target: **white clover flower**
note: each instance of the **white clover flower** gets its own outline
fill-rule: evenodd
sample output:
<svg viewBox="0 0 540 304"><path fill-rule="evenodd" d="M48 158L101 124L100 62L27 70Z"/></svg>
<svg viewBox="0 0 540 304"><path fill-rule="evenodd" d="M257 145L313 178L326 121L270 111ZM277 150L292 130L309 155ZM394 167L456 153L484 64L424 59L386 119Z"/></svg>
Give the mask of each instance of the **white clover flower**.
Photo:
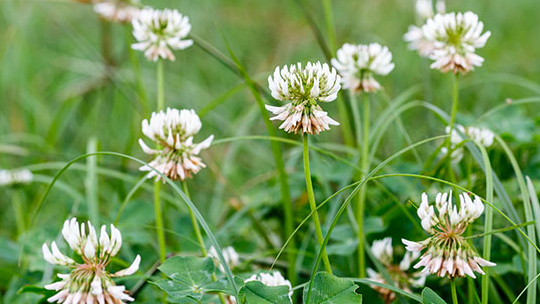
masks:
<svg viewBox="0 0 540 304"><path fill-rule="evenodd" d="M441 277L446 276L451 278L469 276L476 279L474 271L484 274L480 266L495 266L495 263L484 260L477 254L469 243L461 236L468 226L484 212L484 206L480 199L476 196L473 201L467 193L460 194L460 210L452 202L452 192L448 193L439 193L436 197L435 207L437 208L437 215L433 205L429 204L427 194L423 193L422 200L417 212L424 230L433 235L429 238L420 242L414 242L402 239L407 249L412 252L419 252L424 249L428 249L422 256L420 262L416 264L414 268L424 267L422 274L436 274Z"/></svg>
<svg viewBox="0 0 540 304"><path fill-rule="evenodd" d="M133 34L138 42L132 45L134 50L144 51L146 57L150 60L156 61L160 58L164 59L175 60L172 50L182 50L191 46L194 42L189 39L185 39L191 30L191 25L188 17L181 14L176 10L167 9L163 10L157 10L147 7L140 11L138 15L132 20L133 30Z"/></svg>
<svg viewBox="0 0 540 304"><path fill-rule="evenodd" d="M93 9L96 13L106 20L112 22L116 22L120 23L131 22L133 18L135 18L139 12L140 0L99 0L95 2Z"/></svg>
<svg viewBox="0 0 540 304"><path fill-rule="evenodd" d="M420 252L406 252L398 266L392 263L393 257L392 237L388 237L381 240L375 240L372 245L371 249L374 255L386 268L390 276L394 282L395 286L406 291L411 292L410 287L423 287L426 277L418 272L413 273L409 273L411 262L415 260L420 256ZM370 286L381 295L381 296L386 303L390 303L395 300L396 296L394 292L386 288L371 284ZM381 274L368 267L367 272L369 280L380 283L388 284L384 279Z"/></svg>
<svg viewBox="0 0 540 304"><path fill-rule="evenodd" d="M73 219L65 221L62 231L62 235L72 250L82 259L83 263L79 264L72 259L60 252L55 242L51 242L51 251L45 243L42 248L44 259L51 264L66 266L72 269L70 274L57 274L61 280L45 286L49 290L59 291L58 293L48 299L48 302L68 303L73 304L122 304L126 301L135 301L132 297L127 294L124 286L117 286L111 278L131 275L138 270L140 262L139 254L128 268L111 274L106 271L106 267L114 256L119 252L122 244L121 232L111 224L110 229L110 237L106 230L106 226L102 225L99 237L90 222L79 225L75 217Z"/></svg>
<svg viewBox="0 0 540 304"><path fill-rule="evenodd" d="M201 128L202 124L198 116L194 110L189 110L185 109L181 110L167 108L166 112L162 111L158 112L153 112L150 121L145 119L142 123L142 133L161 147L157 149L153 149L147 146L142 139L139 139L139 143L144 152L150 155L157 155L155 159L149 164L163 174L173 180L184 180L199 172L202 168L206 167L201 158L197 157L201 150L210 146L214 136L210 136L200 143L194 143L193 138ZM148 166L141 166L140 171L149 171L148 178L156 177L157 181L162 178Z"/></svg>
<svg viewBox="0 0 540 304"><path fill-rule="evenodd" d="M238 254L234 248L230 246L229 246L222 249L222 253L225 260L230 269L232 269L238 265L239 263L239 256ZM219 268L221 272L225 273L225 268L221 264L216 250L214 246L211 246L211 247L208 253L208 256L212 258L217 265L219 265Z"/></svg>
<svg viewBox="0 0 540 304"><path fill-rule="evenodd" d="M27 184L32 182L33 178L32 172L26 169L14 170L10 170L0 169L0 186L14 186Z"/></svg>
<svg viewBox="0 0 540 304"><path fill-rule="evenodd" d="M409 43L409 48L412 50L417 50L421 56L428 57L433 52L434 48L434 44L432 41L428 41L425 37L422 28L415 25L410 25L408 31L404 36L404 40ZM428 19L434 16L433 0L417 0L416 5L416 12L419 20L423 23ZM437 0L435 8L438 14L444 14L446 10L445 0Z"/></svg>
<svg viewBox="0 0 540 304"><path fill-rule="evenodd" d="M374 74L385 76L389 74L394 68L394 63L392 63L392 55L388 48L377 43L372 43L368 45L356 45L345 43L337 52L337 57L331 60L332 65L337 69L342 78L343 88L348 89L354 92L373 92L378 90L382 87L373 77Z"/></svg>
<svg viewBox="0 0 540 304"><path fill-rule="evenodd" d="M375 257L384 264L389 264L392 262L393 256L392 238L391 237L387 237L381 240L375 240L372 245L371 249Z"/></svg>
<svg viewBox="0 0 540 304"><path fill-rule="evenodd" d="M472 140L486 147L490 147L494 142L495 134L490 130L486 128L472 126L466 127L461 126L463 125L456 125L452 131L451 138L451 142L453 145L457 145L461 143L461 142L465 140L458 132L458 130L466 136ZM448 125L445 129L446 133L449 134L451 129Z"/></svg>
<svg viewBox="0 0 540 304"><path fill-rule="evenodd" d="M318 102L330 102L336 99L341 86L340 84L341 78L333 67L330 71L328 64L314 63L308 62L303 69L301 62L296 65L284 66L283 68L277 67L273 75L268 77L269 87L274 98L281 101L290 101L290 103L280 107L266 105L266 109L276 115L270 120L280 120L284 121L279 128L283 129L287 132L317 134L325 130L329 130L329 125L339 125L339 123L329 117L327 113L318 104Z"/></svg>
<svg viewBox="0 0 540 304"><path fill-rule="evenodd" d="M430 68L441 70L442 72L465 73L474 70L474 66L481 66L484 60L483 58L475 54L475 49L484 47L491 34L489 31L482 34L483 28L483 24L479 19L477 15L469 11L464 13L460 13L437 14L432 18L427 20L426 24L422 27L423 34L426 41L433 43L433 50L429 55L430 59L434 60Z"/></svg>
<svg viewBox="0 0 540 304"><path fill-rule="evenodd" d="M463 158L464 152L463 147L456 147L464 141L467 137L476 142L482 145L487 148L491 146L494 142L495 134L490 130L486 128L470 126L468 127L464 127L458 123L452 131L450 138L451 138L451 148L452 152L451 156L452 162L457 163ZM440 152L443 156L447 154L447 148L443 147ZM446 134L449 134L451 129L449 125L445 129ZM464 139L459 133L460 132L466 135Z"/></svg>

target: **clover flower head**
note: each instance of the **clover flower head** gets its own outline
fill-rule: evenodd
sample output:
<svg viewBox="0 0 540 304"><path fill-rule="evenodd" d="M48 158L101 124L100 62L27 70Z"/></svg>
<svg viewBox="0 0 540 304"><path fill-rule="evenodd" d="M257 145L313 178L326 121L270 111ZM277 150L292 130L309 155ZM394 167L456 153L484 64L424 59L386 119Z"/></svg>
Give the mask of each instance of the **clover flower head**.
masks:
<svg viewBox="0 0 540 304"><path fill-rule="evenodd" d="M375 240L373 243L371 248L374 256L383 264L394 282L395 286L409 292L411 287L421 287L425 284L426 275L423 275L418 272L410 273L411 262L415 260L420 256L420 252L406 252L403 257L402 261L397 265L392 263L393 257L392 237L388 237L381 240ZM385 303L390 303L395 300L396 294L391 290L377 285L371 284L370 286L381 295ZM368 267L367 272L369 280L380 283L388 284L381 274Z"/></svg>
<svg viewBox="0 0 540 304"><path fill-rule="evenodd" d="M194 42L189 39L185 39L191 30L191 25L187 16L184 16L176 10L167 9L161 10L157 10L147 7L140 11L132 21L133 29L133 34L138 42L131 45L134 50L144 51L145 56L150 60L156 61L160 58L164 59L175 60L172 50L182 50L191 46Z"/></svg>
<svg viewBox="0 0 540 304"><path fill-rule="evenodd" d="M383 76L388 75L394 68L394 63L392 63L392 55L388 48L377 43L372 43L368 45L356 45L345 43L337 52L337 57L331 60L332 64L338 71L342 78L343 88L352 90L354 92L375 92L381 88L380 84L372 77L376 74Z"/></svg>
<svg viewBox="0 0 540 304"><path fill-rule="evenodd" d="M475 53L476 49L484 47L491 34L489 31L482 33L484 25L475 13L469 11L464 13L456 13L438 14L427 20L426 24L422 27L423 35L427 41L433 43L433 51L429 54L429 58L435 61L431 64L431 68L440 70L441 72L466 73L482 65L484 59Z"/></svg>
<svg viewBox="0 0 540 304"><path fill-rule="evenodd" d="M451 147L452 153L451 158L453 162L457 163L462 159L464 152L462 147L456 147L460 144L468 137L475 142L486 147L491 147L494 141L495 135L492 131L486 128L480 127L471 126L465 127L461 125L457 124L451 133ZM447 151L446 147L441 149L441 155L446 155ZM448 125L445 130L448 135L451 129ZM465 138L460 135L460 131L463 135L464 133Z"/></svg>
<svg viewBox="0 0 540 304"><path fill-rule="evenodd" d="M69 274L57 274L61 280L45 286L46 289L59 292L48 299L48 302L79 304L97 303L102 304L122 304L126 301L135 301L132 297L127 294L124 286L116 285L112 278L132 275L138 270L140 262L139 254L129 267L114 273L107 272L106 268L112 258L118 254L122 245L122 237L120 231L111 224L110 229L110 237L107 231L107 227L102 225L99 237L91 222L79 224L76 218L65 221L62 231L62 235L69 246L83 261L80 265L73 259L63 254L53 240L50 250L46 242L42 247L44 258L49 263L68 267L72 269Z"/></svg>
<svg viewBox="0 0 540 304"><path fill-rule="evenodd" d="M452 204L452 193L437 193L435 205L430 204L426 193L422 193L422 201L417 212L424 230L433 235L429 238L420 242L414 242L403 239L407 250L413 252L419 252L424 249L428 249L421 257L420 262L416 264L414 268L424 267L422 274L436 274L441 277L446 276L450 278L469 276L476 279L474 272L485 274L480 266L495 266L495 264L481 258L462 235L468 226L484 212L484 205L477 196L472 200L468 193L459 194L460 208Z"/></svg>
<svg viewBox="0 0 540 304"><path fill-rule="evenodd" d="M141 2L138 0L99 0L95 2L93 9L98 14L104 19L111 22L123 23L130 22L137 16L140 11L139 7Z"/></svg>
<svg viewBox="0 0 540 304"><path fill-rule="evenodd" d="M14 170L10 170L0 169L0 186L15 186L27 184L32 182L33 178L32 172L26 169Z"/></svg>
<svg viewBox="0 0 540 304"><path fill-rule="evenodd" d="M200 119L194 110L182 110L167 108L167 111L153 112L149 122L146 118L142 123L142 133L161 147L154 150L147 146L142 139L139 139L139 143L143 151L150 155L156 155L156 157L149 165L155 168L164 175L173 180L184 180L191 177L206 166L198 156L201 150L209 147L213 139L213 134L200 143L194 143L193 138L199 131L202 126ZM157 180L160 180L160 176L148 166L141 166L140 171L150 171L147 177L151 178L155 176Z"/></svg>
<svg viewBox="0 0 540 304"><path fill-rule="evenodd" d="M465 127L461 125L456 125L451 134L451 143L455 145L459 144L466 139L459 134L459 131L474 141L486 147L490 147L494 142L495 134L490 130L486 128L480 127L471 126ZM447 126L445 130L448 135L450 132L450 126Z"/></svg>
<svg viewBox="0 0 540 304"><path fill-rule="evenodd" d="M266 105L266 109L276 115L270 120L280 120L285 121L280 125L280 129L284 129L287 132L317 134L325 130L329 130L329 125L339 125L339 123L329 117L327 113L318 104L318 102L330 102L336 99L341 86L340 84L341 78L333 67L331 70L328 64L314 63L308 62L304 68L301 63L295 65L285 66L283 68L277 67L273 75L268 77L269 87L274 98L281 101L290 101L288 104L278 107Z"/></svg>
<svg viewBox="0 0 540 304"><path fill-rule="evenodd" d="M375 240L372 245L372 251L374 256L380 261L384 264L389 264L392 262L393 256L392 238L391 237L387 237L381 240Z"/></svg>
<svg viewBox="0 0 540 304"><path fill-rule="evenodd" d="M222 253L225 260L230 269L232 269L238 265L239 263L239 256L235 249L233 247L229 246L228 247L222 248ZM211 246L209 252L208 251L208 256L212 258L217 265L219 265L219 268L221 272L225 273L225 269L221 263L220 262L217 251L214 246Z"/></svg>

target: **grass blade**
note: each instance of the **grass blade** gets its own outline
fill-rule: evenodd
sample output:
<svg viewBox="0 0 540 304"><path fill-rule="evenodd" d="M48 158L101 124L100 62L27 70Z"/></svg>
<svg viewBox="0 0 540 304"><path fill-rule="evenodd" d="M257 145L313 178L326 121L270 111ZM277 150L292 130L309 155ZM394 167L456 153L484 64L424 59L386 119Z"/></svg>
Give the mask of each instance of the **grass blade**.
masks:
<svg viewBox="0 0 540 304"><path fill-rule="evenodd" d="M97 156L87 157L87 173L85 181L86 202L88 207L88 215L91 222L95 225L99 226L99 212L98 181L96 172L97 164ZM96 137L91 137L88 142L87 147L87 153L91 154L97 152L98 146L98 142Z"/></svg>
<svg viewBox="0 0 540 304"><path fill-rule="evenodd" d="M524 206L526 221L534 221L531 204L531 196L536 194L529 194L522 172L516 159L509 147L499 135L494 136L497 141L502 147L510 161L515 172L521 193ZM538 266L537 254L535 250L536 243L535 226L528 226L527 231L528 237L533 242L529 244L527 252L528 260L528 276L527 274L529 285L532 282L537 274L537 264ZM536 304L537 288L531 288L527 290L527 304Z"/></svg>
<svg viewBox="0 0 540 304"><path fill-rule="evenodd" d="M493 224L493 208L486 208L485 217L485 224L484 233L486 233L484 238L483 253L483 258L489 261L491 254L491 245L492 235L489 234L492 232ZM484 161L486 181L486 200L493 203L493 178L491 165L486 149L480 144L476 145L480 149ZM485 274L482 278L482 287L481 296L482 304L486 304L488 303L490 279L490 269L485 269Z"/></svg>

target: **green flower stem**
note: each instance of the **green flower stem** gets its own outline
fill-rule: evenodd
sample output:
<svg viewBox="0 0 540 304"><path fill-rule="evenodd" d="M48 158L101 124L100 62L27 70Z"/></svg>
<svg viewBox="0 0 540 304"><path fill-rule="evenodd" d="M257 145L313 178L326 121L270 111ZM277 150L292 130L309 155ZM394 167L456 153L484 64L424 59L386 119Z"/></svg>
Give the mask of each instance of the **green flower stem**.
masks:
<svg viewBox="0 0 540 304"><path fill-rule="evenodd" d="M351 126L349 118L348 110L346 106L346 101L344 93L340 93L340 98L336 101L338 109L341 128L344 141L346 145L350 147L354 147L354 136L350 126ZM354 101L350 102L353 103Z"/></svg>
<svg viewBox="0 0 540 304"><path fill-rule="evenodd" d="M359 275L361 279L366 276L365 263L365 256L364 217L366 194L367 189L364 184L360 190L357 203L356 213L356 217L358 228L358 259ZM363 109L362 145L361 147L362 151L361 158L361 170L362 178L369 171L369 150L370 104L369 95L364 92Z"/></svg>
<svg viewBox="0 0 540 304"><path fill-rule="evenodd" d="M200 229L199 225L195 216L193 212L189 207L188 209L191 220L196 237L200 247L201 253L205 258L207 255L206 247ZM187 197L191 200L187 183L187 181L183 181L182 184L182 188Z"/></svg>
<svg viewBox="0 0 540 304"><path fill-rule="evenodd" d="M14 211L14 215L17 227L18 236L20 236L24 233L25 229L25 225L23 209L23 204L21 198L20 193L18 189L14 189L12 192L12 200Z"/></svg>
<svg viewBox="0 0 540 304"><path fill-rule="evenodd" d="M156 221L156 227L159 246L160 252L160 259L163 263L166 258L166 245L165 240L163 219L160 196L160 192L161 184L159 181L155 181L154 186L154 205ZM163 110L164 106L164 75L163 60L160 59L157 64L157 111Z"/></svg>
<svg viewBox="0 0 540 304"><path fill-rule="evenodd" d="M324 238L322 232L319 216L317 211L317 207L315 199L311 177L309 161L309 135L304 133L303 134L303 160L306 185L310 207L313 214L313 220L315 227L316 234L319 246L323 246ZM325 268L328 273L332 273L332 271L328 256L327 257L326 249L322 250L323 257L323 261Z"/></svg>
<svg viewBox="0 0 540 304"><path fill-rule="evenodd" d="M447 134L451 135L455 127L456 116L457 112L459 96L459 75L454 73L453 81L453 85L452 104L450 122L449 127L450 125L450 132ZM447 138L446 143L447 153L446 157L447 165L449 176L453 177L452 173L452 169L451 160L452 162L451 153L451 136Z"/></svg>
<svg viewBox="0 0 540 304"><path fill-rule="evenodd" d="M157 110L159 111L164 110L164 64L162 59L159 59L157 63Z"/></svg>
<svg viewBox="0 0 540 304"><path fill-rule="evenodd" d="M106 76L107 78L110 77L109 73L111 72L111 68L114 64L114 60L112 54L112 28L110 22L100 17L101 42L101 51L105 66Z"/></svg>
<svg viewBox="0 0 540 304"><path fill-rule="evenodd" d="M154 206L156 226L158 240L160 252L159 254L161 262L164 262L166 259L166 246L164 233L164 229L162 212L160 196L161 182L156 180L154 183Z"/></svg>
<svg viewBox="0 0 540 304"><path fill-rule="evenodd" d="M454 278L450 280L451 282L451 288L453 304L458 304L458 300L456 286L455 280Z"/></svg>
<svg viewBox="0 0 540 304"><path fill-rule="evenodd" d="M357 146L360 147L360 144L362 140L362 133L361 124L362 122L360 116L360 111L358 107L358 101L355 94L349 90L350 94L350 99L349 97L350 104L352 111L352 117L353 115L355 129L356 139Z"/></svg>
<svg viewBox="0 0 540 304"><path fill-rule="evenodd" d="M328 37L330 51L333 53L335 52L337 46L335 33L334 26L334 17L331 0L323 0L324 11L325 19L326 30Z"/></svg>

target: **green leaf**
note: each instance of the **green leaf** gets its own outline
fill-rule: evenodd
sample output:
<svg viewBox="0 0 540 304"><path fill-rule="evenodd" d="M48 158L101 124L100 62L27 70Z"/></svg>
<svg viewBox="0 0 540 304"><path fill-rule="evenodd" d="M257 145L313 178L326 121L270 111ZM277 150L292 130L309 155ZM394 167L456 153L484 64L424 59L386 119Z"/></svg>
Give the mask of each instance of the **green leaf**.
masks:
<svg viewBox="0 0 540 304"><path fill-rule="evenodd" d="M215 268L214 263L211 258L183 257L173 257L166 260L158 269L169 277L170 280L167 279L151 282L163 290L172 298L177 299L181 299L186 297L190 297L199 301L205 292L211 292L215 290L212 286L214 284L212 277Z"/></svg>
<svg viewBox="0 0 540 304"><path fill-rule="evenodd" d="M430 288L426 287L422 292L422 302L425 304L447 304L445 301L432 290Z"/></svg>
<svg viewBox="0 0 540 304"><path fill-rule="evenodd" d="M252 304L292 304L291 300L289 296L290 288L287 286L267 286L262 283L258 281L253 281L248 283L240 289L239 296L241 300L241 303Z"/></svg>
<svg viewBox="0 0 540 304"><path fill-rule="evenodd" d="M310 299L310 304L340 304L344 303L351 304L362 304L362 296L356 293L355 291L358 287L352 280L339 278L326 272L318 272L315 276ZM304 303L306 301L309 285L304 288Z"/></svg>

